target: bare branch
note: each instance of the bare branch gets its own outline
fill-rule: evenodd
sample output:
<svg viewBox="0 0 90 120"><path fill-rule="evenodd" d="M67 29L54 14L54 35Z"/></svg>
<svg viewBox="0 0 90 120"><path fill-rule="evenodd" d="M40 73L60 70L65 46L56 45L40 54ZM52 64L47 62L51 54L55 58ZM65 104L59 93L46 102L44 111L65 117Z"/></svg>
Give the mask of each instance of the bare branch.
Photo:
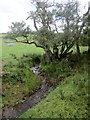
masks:
<svg viewBox="0 0 90 120"><path fill-rule="evenodd" d="M25 41L27 40L22 41L16 40L18 39L11 37L13 38L9 38L15 40L17 42L27 44L33 44L37 47L39 47L45 49L45 47L37 44L37 43L33 41L31 42L28 41L30 40Z"/></svg>
<svg viewBox="0 0 90 120"><path fill-rule="evenodd" d="M38 31L38 28L36 24L36 19L35 12L31 11L31 13L27 19L26 20L30 19L29 18L33 19L34 26L37 31Z"/></svg>

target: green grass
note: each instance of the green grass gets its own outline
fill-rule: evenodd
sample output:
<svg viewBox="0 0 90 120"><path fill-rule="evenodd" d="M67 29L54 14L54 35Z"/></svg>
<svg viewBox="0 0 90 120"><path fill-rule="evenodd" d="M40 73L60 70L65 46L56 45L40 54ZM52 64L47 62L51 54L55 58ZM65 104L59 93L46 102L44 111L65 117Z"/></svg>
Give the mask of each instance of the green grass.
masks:
<svg viewBox="0 0 90 120"><path fill-rule="evenodd" d="M26 75L24 75L22 80L16 81L16 78L11 78L11 77L9 78L8 76L7 81L3 82L2 88L3 90L3 94L4 92L5 97L2 98L3 102L3 105L4 107L9 106L13 106L19 102L21 101L19 100L26 99L26 95L27 96L34 93L34 90L37 90L39 87L41 82L39 78L33 73L32 72L32 71L25 69L24 74ZM18 74L18 71L17 72ZM22 81L24 82L21 82Z"/></svg>
<svg viewBox="0 0 90 120"><path fill-rule="evenodd" d="M88 77L87 62L86 58L83 57L83 60L80 61L82 66L76 66L73 70L74 74L72 74L64 79L64 80L61 85L60 84L57 88L47 95L45 99L44 99L38 104L32 108L30 109L20 116L20 118L87 118L89 114L88 111ZM54 74L54 73L55 72L51 73Z"/></svg>
<svg viewBox="0 0 90 120"><path fill-rule="evenodd" d="M12 58L10 54L14 54L17 55L15 56L19 58L24 54L35 54L42 55L44 52L45 51L41 48L36 48L36 46L32 44L32 45L20 43L15 43L15 46L8 46L7 43L4 42L13 42L13 40L5 39L4 40L1 36L0 41L2 41L2 49L0 49L1 52L2 50L2 58L6 63L6 61L9 62L13 59Z"/></svg>
<svg viewBox="0 0 90 120"><path fill-rule="evenodd" d="M40 86L41 82L40 78L32 72L30 68L32 64L32 60L31 57L32 59L31 55L27 55L29 56L24 56L20 59L18 59L17 64L12 62L11 62L6 65L4 65L3 69L4 73L2 79L2 87L3 93L5 96L3 98L3 107L9 106L13 106L19 102L23 99L26 99L27 96L29 95L29 96L35 92Z"/></svg>
<svg viewBox="0 0 90 120"><path fill-rule="evenodd" d="M88 113L87 108L88 108L87 103L88 103L87 100L88 99L87 96L88 96L87 91L85 87L87 86L87 80L88 78L86 74L82 74L82 77L81 74L77 73L77 76L70 77L58 87L53 91L43 100L37 105L31 109L30 109L21 116L21 118L76 118L74 117L79 118L86 118ZM83 88L78 87L81 85L83 85ZM78 84L78 85L75 84L79 83Z"/></svg>
<svg viewBox="0 0 90 120"><path fill-rule="evenodd" d="M3 96L3 103L4 104L0 103L0 107L11 106L13 106L19 102L23 99L26 99L26 95L27 96L34 93L34 91L38 89L40 85L41 82L39 77L34 74L30 69L31 65L31 56L35 54L38 55L42 55L44 53L43 49L39 48L36 48L35 45L31 45L20 43L15 43L15 46L8 46L6 42L13 42L13 40L8 39L4 39L2 38L6 36L1 34L0 35L0 54L0 58L2 58L4 64L3 65L4 77L3 75L2 82L2 86L3 92L5 96L4 98ZM11 54L15 55L18 60L14 59ZM24 56L28 54L29 54L28 57L26 57Z"/></svg>
<svg viewBox="0 0 90 120"><path fill-rule="evenodd" d="M87 95L88 77L87 70L86 65L87 67L86 63L80 61L82 66L83 67L79 67L78 65L75 67L76 64L74 62L73 64L75 68L73 69L75 70L70 71L71 69L67 66L70 65L66 63L66 64L57 64L55 63L54 65L52 64L46 66L46 65L42 67L42 71L47 73L48 74L49 72L49 76L53 78L58 82L57 78L60 79L61 79L62 76L65 77L64 80L61 85L54 90L44 99L37 105L31 109L30 109L21 116L21 118L49 118L76 118L74 117L80 118L87 117L87 99L88 93ZM31 71L25 70L24 83L21 83L19 80L15 85L14 82L10 82L11 80L12 79L8 79L9 82L4 82L3 86L4 92L6 96L3 98L4 104L4 106L12 106L14 105L24 97L28 95L31 90L31 92L35 89L40 85L40 81ZM23 54L37 54L41 55L44 53L43 49L36 48L34 45L30 45L19 43L14 43L17 45L13 46L7 46L7 44L3 42L5 41L9 41L10 42L9 38L8 40L3 40L2 49L2 58L6 64L13 60L10 54L15 54L18 58L22 57ZM81 52L86 51L87 51L88 47L80 47L81 51ZM74 52L76 52L76 48L74 47L73 46ZM2 40L2 36L1 35L0 40ZM17 71L17 70L18 69L14 70Z"/></svg>
<svg viewBox="0 0 90 120"><path fill-rule="evenodd" d="M29 45L18 43L17 42L15 46L7 46L7 44L3 44L2 49L2 56L5 60L5 58L9 58L10 56L10 54L14 54L18 57L20 57L24 54L43 54L43 50L39 48L37 48L33 45Z"/></svg>
<svg viewBox="0 0 90 120"><path fill-rule="evenodd" d="M9 64L8 68L9 66L9 70L6 65L6 69L4 70L5 72L3 76L2 83L3 83L2 85L3 95L4 93L5 97L3 97L3 105L4 107L9 106L13 106L19 102L20 100L25 99L26 99L26 96L33 94L35 90L36 91L38 89L41 83L41 82L40 78L33 73L28 66L21 67L15 66L17 65L11 66Z"/></svg>
<svg viewBox="0 0 90 120"><path fill-rule="evenodd" d="M80 50L82 54L83 52L88 50L88 46L80 46ZM74 53L76 53L76 47L75 46L70 50L73 50Z"/></svg>

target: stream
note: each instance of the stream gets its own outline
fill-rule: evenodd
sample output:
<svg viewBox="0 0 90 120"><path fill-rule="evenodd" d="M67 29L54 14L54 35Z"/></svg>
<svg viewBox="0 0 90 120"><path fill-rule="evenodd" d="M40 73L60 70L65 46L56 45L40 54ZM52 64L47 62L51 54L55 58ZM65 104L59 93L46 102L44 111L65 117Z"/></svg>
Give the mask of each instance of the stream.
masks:
<svg viewBox="0 0 90 120"><path fill-rule="evenodd" d="M46 82L46 78L41 72L40 74L39 67L41 66L34 66L36 67L32 67L31 69L34 73L40 77L41 81L41 85L39 89L34 94L29 97L28 98L28 99L19 103L13 107L5 108L2 112L2 118L17 118L30 108L32 108L34 106L44 98L45 98L48 93L52 90L56 88L52 86L50 87L49 87Z"/></svg>

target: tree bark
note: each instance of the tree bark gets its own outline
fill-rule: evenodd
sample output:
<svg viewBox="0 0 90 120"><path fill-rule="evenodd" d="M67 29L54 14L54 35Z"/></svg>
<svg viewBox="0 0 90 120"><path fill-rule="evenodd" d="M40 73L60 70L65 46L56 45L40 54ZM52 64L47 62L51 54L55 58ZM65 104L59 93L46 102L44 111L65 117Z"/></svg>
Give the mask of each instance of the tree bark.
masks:
<svg viewBox="0 0 90 120"><path fill-rule="evenodd" d="M76 46L76 47L78 55L82 54L80 52L80 50L79 45L77 41Z"/></svg>
<svg viewBox="0 0 90 120"><path fill-rule="evenodd" d="M53 48L53 55L55 59L58 59L58 52L59 54L58 50L59 51L56 44L55 44Z"/></svg>
<svg viewBox="0 0 90 120"><path fill-rule="evenodd" d="M52 62L52 56L53 56L51 51L49 47L48 46L47 44L45 50L45 51L47 59L47 62L50 63Z"/></svg>

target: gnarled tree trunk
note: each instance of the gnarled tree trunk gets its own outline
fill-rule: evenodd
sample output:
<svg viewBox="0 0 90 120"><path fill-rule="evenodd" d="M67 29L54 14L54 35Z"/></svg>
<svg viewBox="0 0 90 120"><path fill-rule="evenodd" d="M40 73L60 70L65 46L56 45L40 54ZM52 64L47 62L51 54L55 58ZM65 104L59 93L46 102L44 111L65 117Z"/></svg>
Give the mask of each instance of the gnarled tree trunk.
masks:
<svg viewBox="0 0 90 120"><path fill-rule="evenodd" d="M46 45L45 52L46 53L47 61L48 63L52 62L52 56L53 56L51 51L49 47L47 46L49 45Z"/></svg>
<svg viewBox="0 0 90 120"><path fill-rule="evenodd" d="M76 45L76 47L78 55L82 54L80 52L80 50L79 45L77 40Z"/></svg>

